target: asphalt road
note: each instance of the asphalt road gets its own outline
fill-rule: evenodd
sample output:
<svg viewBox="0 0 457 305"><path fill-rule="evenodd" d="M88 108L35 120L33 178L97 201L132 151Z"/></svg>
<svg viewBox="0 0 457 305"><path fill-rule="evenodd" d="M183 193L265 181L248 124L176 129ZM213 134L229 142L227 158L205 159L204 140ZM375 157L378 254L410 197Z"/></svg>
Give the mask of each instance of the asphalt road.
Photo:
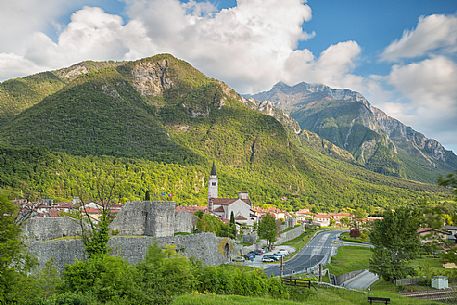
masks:
<svg viewBox="0 0 457 305"><path fill-rule="evenodd" d="M285 263L284 268L284 275L290 275L294 273L299 273L314 268L318 268L318 264L327 256L327 260L331 255L333 246L332 242L338 239L338 237L343 231L325 231L317 234L314 238L309 241L307 245L300 250L294 257ZM280 275L280 271L279 266L275 265L265 269L265 272L269 275L273 275L277 276ZM321 263L326 263L326 261Z"/></svg>
<svg viewBox="0 0 457 305"><path fill-rule="evenodd" d="M364 271L355 277L344 282L340 285L342 286L353 289L363 290L369 288L373 283L379 279L377 275L372 273L367 270L364 270Z"/></svg>

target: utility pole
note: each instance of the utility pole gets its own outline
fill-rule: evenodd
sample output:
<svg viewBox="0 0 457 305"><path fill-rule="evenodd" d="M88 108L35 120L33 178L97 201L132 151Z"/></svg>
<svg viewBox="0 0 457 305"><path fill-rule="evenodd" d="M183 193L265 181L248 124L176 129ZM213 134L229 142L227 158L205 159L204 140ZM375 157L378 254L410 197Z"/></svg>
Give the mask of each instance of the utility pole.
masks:
<svg viewBox="0 0 457 305"><path fill-rule="evenodd" d="M280 276L282 279L284 272L284 264L283 257L281 254L280 261Z"/></svg>
<svg viewBox="0 0 457 305"><path fill-rule="evenodd" d="M322 280L322 264L319 264L319 282L323 281Z"/></svg>

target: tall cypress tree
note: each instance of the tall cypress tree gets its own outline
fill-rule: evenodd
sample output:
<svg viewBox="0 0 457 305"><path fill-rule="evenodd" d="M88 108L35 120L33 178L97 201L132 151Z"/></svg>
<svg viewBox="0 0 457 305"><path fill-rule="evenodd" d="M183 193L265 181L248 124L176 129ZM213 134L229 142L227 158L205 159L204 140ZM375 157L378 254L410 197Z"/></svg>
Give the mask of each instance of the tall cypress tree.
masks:
<svg viewBox="0 0 457 305"><path fill-rule="evenodd" d="M230 216L230 220L229 225L230 223L230 229L233 236L233 238L235 238L237 233L236 228L236 226L234 214L232 210Z"/></svg>

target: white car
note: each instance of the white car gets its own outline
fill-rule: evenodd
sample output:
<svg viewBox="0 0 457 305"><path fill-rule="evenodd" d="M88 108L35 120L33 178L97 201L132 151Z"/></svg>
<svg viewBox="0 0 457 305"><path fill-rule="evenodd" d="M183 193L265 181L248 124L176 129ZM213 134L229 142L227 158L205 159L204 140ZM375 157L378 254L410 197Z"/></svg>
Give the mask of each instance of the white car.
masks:
<svg viewBox="0 0 457 305"><path fill-rule="evenodd" d="M281 249L276 253L282 256L285 256L289 254L289 253L288 251L284 249Z"/></svg>

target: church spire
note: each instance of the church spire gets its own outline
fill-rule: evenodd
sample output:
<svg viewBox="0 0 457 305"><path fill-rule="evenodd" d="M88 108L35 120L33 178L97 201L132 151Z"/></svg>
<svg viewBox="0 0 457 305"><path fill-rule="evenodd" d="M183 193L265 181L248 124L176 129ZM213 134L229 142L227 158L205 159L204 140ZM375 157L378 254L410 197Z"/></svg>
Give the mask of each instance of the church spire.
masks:
<svg viewBox="0 0 457 305"><path fill-rule="evenodd" d="M217 175L216 170L216 166L214 161L213 160L212 169L210 174L211 176L215 176Z"/></svg>
<svg viewBox="0 0 457 305"><path fill-rule="evenodd" d="M212 200L210 199L218 198L218 180L217 175L215 162L213 161L212 169L210 173L208 188L208 198L209 210L212 211Z"/></svg>

